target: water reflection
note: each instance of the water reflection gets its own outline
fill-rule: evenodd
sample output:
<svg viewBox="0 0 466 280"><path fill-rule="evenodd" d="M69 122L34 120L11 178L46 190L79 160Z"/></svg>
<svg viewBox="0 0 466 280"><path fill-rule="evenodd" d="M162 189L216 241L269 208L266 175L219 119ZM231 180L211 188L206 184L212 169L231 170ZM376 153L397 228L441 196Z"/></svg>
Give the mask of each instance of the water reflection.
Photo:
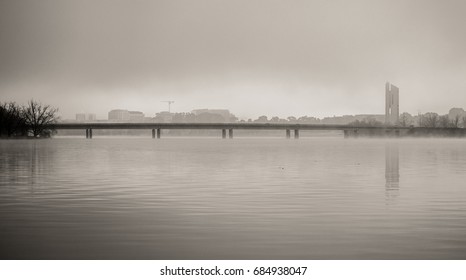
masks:
<svg viewBox="0 0 466 280"><path fill-rule="evenodd" d="M44 186L45 177L50 174L50 167L53 165L55 150L47 145L48 143L37 141L17 140L19 141L2 141L0 144L0 155L1 153L0 166L0 187L5 190L7 188L15 192L22 193L34 194L36 188ZM6 196L6 192L2 194Z"/></svg>
<svg viewBox="0 0 466 280"><path fill-rule="evenodd" d="M97 139L90 141L83 139L52 139L48 141L0 141L0 259L305 259L464 259L466 252L466 207L465 174L466 152L464 140L388 140L361 139L350 141L343 139L303 139L291 142L284 139L236 139L226 142L219 139L174 138L157 141L150 139ZM403 197L400 191L400 153L402 153ZM385 164L385 187L382 179Z"/></svg>
<svg viewBox="0 0 466 280"><path fill-rule="evenodd" d="M387 143L385 147L385 177L386 179L385 192L387 200L390 201L398 197L399 193L399 177L400 179L399 170L399 148L398 143Z"/></svg>

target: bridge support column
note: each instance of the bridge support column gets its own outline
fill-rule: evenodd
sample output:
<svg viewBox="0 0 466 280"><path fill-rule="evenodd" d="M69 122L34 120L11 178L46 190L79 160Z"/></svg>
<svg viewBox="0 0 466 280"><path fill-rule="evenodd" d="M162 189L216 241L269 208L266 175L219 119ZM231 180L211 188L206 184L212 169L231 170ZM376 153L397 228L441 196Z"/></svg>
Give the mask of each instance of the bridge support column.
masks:
<svg viewBox="0 0 466 280"><path fill-rule="evenodd" d="M233 129L229 129L229 138L232 139L233 139Z"/></svg>
<svg viewBox="0 0 466 280"><path fill-rule="evenodd" d="M86 139L90 138L89 137L89 129L86 129Z"/></svg>
<svg viewBox="0 0 466 280"><path fill-rule="evenodd" d="M222 139L225 139L226 137L226 129L222 129Z"/></svg>
<svg viewBox="0 0 466 280"><path fill-rule="evenodd" d="M289 139L290 139L291 134L290 129L286 129L286 138Z"/></svg>
<svg viewBox="0 0 466 280"><path fill-rule="evenodd" d="M299 131L300 130L296 129L294 131L294 137L295 139L299 139Z"/></svg>
<svg viewBox="0 0 466 280"><path fill-rule="evenodd" d="M152 137L154 140L156 133L155 129L152 129Z"/></svg>
<svg viewBox="0 0 466 280"><path fill-rule="evenodd" d="M89 129L89 139L92 139L92 135L93 137L92 133L92 129Z"/></svg>
<svg viewBox="0 0 466 280"><path fill-rule="evenodd" d="M157 139L160 139L161 137L161 130L159 127L157 130Z"/></svg>

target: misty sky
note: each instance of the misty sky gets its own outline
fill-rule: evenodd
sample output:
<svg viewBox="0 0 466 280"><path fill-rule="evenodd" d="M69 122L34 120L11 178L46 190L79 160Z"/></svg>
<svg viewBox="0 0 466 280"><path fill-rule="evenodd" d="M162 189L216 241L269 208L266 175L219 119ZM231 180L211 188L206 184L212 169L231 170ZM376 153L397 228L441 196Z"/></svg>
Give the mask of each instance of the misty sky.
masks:
<svg viewBox="0 0 466 280"><path fill-rule="evenodd" d="M387 80L400 87L400 112L408 111L412 114L434 111L443 114L453 107L466 107L466 1L352 0L295 1L291 0L178 1L58 0L0 0L0 101L15 101L23 103L32 98L58 107L63 118L74 118L76 113L96 113L98 118L105 119L109 110L117 108L143 111L148 117L168 108L164 100L175 100L171 111L184 112L200 108L229 109L241 118L255 118L262 114L281 117L306 115L319 117L348 114L384 113L384 85Z"/></svg>

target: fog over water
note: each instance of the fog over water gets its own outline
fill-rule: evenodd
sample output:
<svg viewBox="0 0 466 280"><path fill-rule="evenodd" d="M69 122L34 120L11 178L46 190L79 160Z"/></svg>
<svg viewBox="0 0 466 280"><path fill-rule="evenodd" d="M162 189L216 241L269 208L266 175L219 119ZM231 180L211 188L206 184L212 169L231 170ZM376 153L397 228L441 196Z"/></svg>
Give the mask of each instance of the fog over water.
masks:
<svg viewBox="0 0 466 280"><path fill-rule="evenodd" d="M79 259L83 258L140 259L464 259L466 255L466 143L461 139L353 139L313 137L290 140L279 138L239 138L228 140L213 138L96 138L91 140L72 138L37 141L0 140L0 255L2 259Z"/></svg>
<svg viewBox="0 0 466 280"><path fill-rule="evenodd" d="M365 119L372 125L384 120L385 102L395 124L401 112L432 118L403 118L402 126L416 125L430 127L410 130L414 136L461 136L466 122L462 109L448 117L424 113L435 112L443 116L453 107L466 108L466 1L454 0L331 0L243 0L227 1L205 0L78 0L1 0L0 5L0 103L12 101L22 105L32 99L59 108L60 120L83 120L79 129L62 131L78 124L59 124L63 130L50 139L0 139L0 259L466 259L466 143L464 139L364 139L368 129L322 132L299 130L294 126L268 132L235 129L235 139L220 139L220 132L233 136L232 126L206 131L165 129L155 125L144 130L126 131L127 126L105 131L84 123L108 119L108 112L114 108L145 113L123 111L126 117L115 117L118 121L201 122L224 120L188 115L155 114L171 108L171 113L190 112L195 109L224 109L226 121L233 120L226 109L240 119L265 121L264 115L278 124L282 118L308 116L299 123L320 123L311 117L370 114L379 116ZM27 138L27 126L18 121L16 133L2 129L0 135ZM403 130L381 128L374 135L405 136ZM296 139L285 139L285 129L293 129Z"/></svg>
<svg viewBox="0 0 466 280"><path fill-rule="evenodd" d="M32 98L60 107L62 117L74 119L76 113L95 113L100 120L106 118L109 110L118 108L143 111L148 117L168 108L162 100L175 100L172 109L176 112L186 112L201 108L227 108L241 118L256 118L261 115L285 117L306 115L320 117L349 114L384 113L384 83L388 80L400 88L400 112L418 113L433 112L445 115L451 107L465 107L466 101L466 38L464 34L466 2L458 0L436 1L432 0L332 1L315 0L311 1L248 0L230 1L201 0L149 1L91 0L75 1L47 0L0 1L0 98L23 103Z"/></svg>

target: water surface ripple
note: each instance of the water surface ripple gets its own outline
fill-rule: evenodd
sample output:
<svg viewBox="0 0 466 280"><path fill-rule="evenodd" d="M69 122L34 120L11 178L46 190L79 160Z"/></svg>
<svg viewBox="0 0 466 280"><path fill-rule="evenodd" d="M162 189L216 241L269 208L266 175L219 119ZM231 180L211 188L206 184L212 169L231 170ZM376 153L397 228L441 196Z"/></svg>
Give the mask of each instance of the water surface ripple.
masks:
<svg viewBox="0 0 466 280"><path fill-rule="evenodd" d="M116 138L27 140L0 140L0 254L2 259L466 259L466 143L465 139L387 140L326 138L314 137L295 140L264 138L239 138L231 140L208 138L163 138L158 140L139 138L120 139Z"/></svg>

